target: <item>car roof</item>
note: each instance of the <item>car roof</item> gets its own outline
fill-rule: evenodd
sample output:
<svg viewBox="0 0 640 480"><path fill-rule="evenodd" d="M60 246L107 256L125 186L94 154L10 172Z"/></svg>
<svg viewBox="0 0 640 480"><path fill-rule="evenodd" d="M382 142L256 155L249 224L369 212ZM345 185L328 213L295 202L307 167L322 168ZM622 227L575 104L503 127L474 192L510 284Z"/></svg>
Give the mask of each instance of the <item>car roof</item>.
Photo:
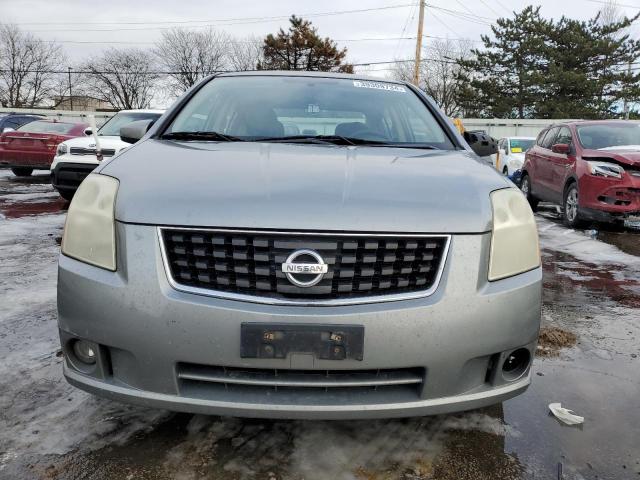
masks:
<svg viewBox="0 0 640 480"><path fill-rule="evenodd" d="M361 80L372 81L376 82L400 84L403 85L407 83L405 82L396 80L384 79L356 74L329 72L307 71L279 70L256 70L252 71L225 72L214 76L219 77L250 76L277 76L327 78Z"/></svg>
<svg viewBox="0 0 640 480"><path fill-rule="evenodd" d="M608 119L604 120L572 120L560 123L554 123L545 128L570 125L570 126L587 125L594 125L619 124L624 124L631 123L640 124L640 122L635 120L613 119Z"/></svg>

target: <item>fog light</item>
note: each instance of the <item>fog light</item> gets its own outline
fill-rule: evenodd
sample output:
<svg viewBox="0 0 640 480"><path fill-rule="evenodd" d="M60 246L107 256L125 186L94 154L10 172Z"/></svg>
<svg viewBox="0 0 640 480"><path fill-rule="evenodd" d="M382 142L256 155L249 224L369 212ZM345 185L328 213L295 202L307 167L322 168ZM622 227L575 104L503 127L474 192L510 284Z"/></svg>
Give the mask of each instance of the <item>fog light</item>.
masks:
<svg viewBox="0 0 640 480"><path fill-rule="evenodd" d="M525 348L519 348L508 355L502 366L503 376L506 380L511 381L518 379L527 369L529 365L531 357L529 350Z"/></svg>
<svg viewBox="0 0 640 480"><path fill-rule="evenodd" d="M96 348L94 344L84 340L77 340L73 342L73 351L76 357L83 363L90 365L95 364L97 355Z"/></svg>

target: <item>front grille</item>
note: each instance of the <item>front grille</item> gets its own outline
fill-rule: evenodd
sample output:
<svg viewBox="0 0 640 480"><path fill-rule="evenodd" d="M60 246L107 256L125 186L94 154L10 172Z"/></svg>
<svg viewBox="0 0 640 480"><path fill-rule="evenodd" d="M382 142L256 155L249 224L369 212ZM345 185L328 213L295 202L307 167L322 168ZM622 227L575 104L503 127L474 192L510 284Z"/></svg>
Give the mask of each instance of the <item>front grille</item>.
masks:
<svg viewBox="0 0 640 480"><path fill-rule="evenodd" d="M96 156L97 150L94 148L70 147L70 155L87 155ZM115 155L115 149L101 149L103 157L110 157Z"/></svg>
<svg viewBox="0 0 640 480"><path fill-rule="evenodd" d="M53 174L56 186L63 187L72 187L77 188L80 184L97 166L93 164L78 164L60 163Z"/></svg>
<svg viewBox="0 0 640 480"><path fill-rule="evenodd" d="M209 398L225 395L242 395L246 402L248 397L254 402L303 403L334 402L341 404L348 402L360 403L364 402L377 403L389 403L391 396L396 401L413 401L419 398L425 379L425 368L407 368L376 370L310 370L264 369L214 366L180 363L177 367L177 375L181 396Z"/></svg>
<svg viewBox="0 0 640 480"><path fill-rule="evenodd" d="M436 287L448 248L449 236L422 236L341 234L335 235L259 231L255 232L161 228L160 232L167 269L175 284L200 290L288 301L355 300L359 297L367 298L429 291ZM328 266L328 270L317 284L309 287L300 287L291 283L282 269L282 265L293 252L307 249L317 252Z"/></svg>

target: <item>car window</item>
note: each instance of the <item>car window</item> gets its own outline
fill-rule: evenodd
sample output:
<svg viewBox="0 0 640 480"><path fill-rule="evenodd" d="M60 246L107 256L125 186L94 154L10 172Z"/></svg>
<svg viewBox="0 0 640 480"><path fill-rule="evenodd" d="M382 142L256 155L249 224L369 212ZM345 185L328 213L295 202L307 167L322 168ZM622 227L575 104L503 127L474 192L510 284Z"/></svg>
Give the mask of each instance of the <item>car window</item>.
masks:
<svg viewBox="0 0 640 480"><path fill-rule="evenodd" d="M510 139L510 151L513 153L521 153L525 152L534 145L534 139Z"/></svg>
<svg viewBox="0 0 640 480"><path fill-rule="evenodd" d="M119 136L121 127L138 120L153 120L158 118L162 115L160 113L144 112L129 112L125 113L119 113L110 118L98 131L98 135L103 136Z"/></svg>
<svg viewBox="0 0 640 480"><path fill-rule="evenodd" d="M577 136L580 143L584 148L593 149L610 149L630 147L640 148L640 124L633 122L611 122L613 123L589 125L580 125L576 127Z"/></svg>
<svg viewBox="0 0 640 480"><path fill-rule="evenodd" d="M555 138L554 144L566 144L571 145L572 143L572 136L570 131L568 127L561 127L558 134L556 140Z"/></svg>
<svg viewBox="0 0 640 480"><path fill-rule="evenodd" d="M295 135L313 136L334 135L374 141L384 141L401 144L427 144L443 149L455 149L451 140L428 108L411 89L397 83L331 78L272 76L240 76L236 77L222 77L212 80L193 96L164 133L181 132L216 132L246 140L258 140L262 138L277 138Z"/></svg>
<svg viewBox="0 0 640 480"><path fill-rule="evenodd" d="M33 133L49 133L66 134L70 132L76 125L75 124L59 122L41 121L34 121L25 124L18 128L17 131Z"/></svg>
<svg viewBox="0 0 640 480"><path fill-rule="evenodd" d="M558 127L554 127L554 128L549 129L544 138L541 145L543 148L550 149L552 145L553 145L557 135L559 129Z"/></svg>

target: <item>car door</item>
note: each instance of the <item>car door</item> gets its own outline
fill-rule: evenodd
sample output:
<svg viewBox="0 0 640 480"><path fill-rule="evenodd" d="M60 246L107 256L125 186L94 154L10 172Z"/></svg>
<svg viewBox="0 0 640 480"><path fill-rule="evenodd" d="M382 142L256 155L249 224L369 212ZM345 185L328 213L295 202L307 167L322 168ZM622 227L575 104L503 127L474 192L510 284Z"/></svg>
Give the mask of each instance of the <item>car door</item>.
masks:
<svg viewBox="0 0 640 480"><path fill-rule="evenodd" d="M557 135L552 145L559 144L565 144L569 145L571 149L571 153L567 154L554 152L551 148L548 155L549 159L550 172L549 183L549 187L557 203L562 203L563 189L568 170L575 161L575 157L573 151L573 147L574 143L570 129L566 126L560 127Z"/></svg>
<svg viewBox="0 0 640 480"><path fill-rule="evenodd" d="M551 200L553 196L551 187L552 179L552 167L550 155L551 153L551 148L558 133L560 127L552 127L547 132L537 150L538 161L537 170L537 182L536 195L545 200Z"/></svg>

